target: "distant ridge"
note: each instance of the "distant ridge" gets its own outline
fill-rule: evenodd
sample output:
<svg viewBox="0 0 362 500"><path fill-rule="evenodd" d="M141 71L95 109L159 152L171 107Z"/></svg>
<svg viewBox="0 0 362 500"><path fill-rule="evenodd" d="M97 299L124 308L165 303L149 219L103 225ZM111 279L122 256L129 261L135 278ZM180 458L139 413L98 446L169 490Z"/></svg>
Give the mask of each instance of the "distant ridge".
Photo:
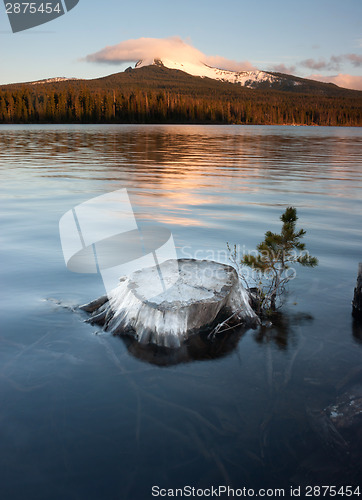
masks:
<svg viewBox="0 0 362 500"><path fill-rule="evenodd" d="M49 83L54 83L68 81L73 81L78 79L76 78L58 77L54 77L56 78L50 78L36 81L30 82L28 83L32 85L37 85Z"/></svg>

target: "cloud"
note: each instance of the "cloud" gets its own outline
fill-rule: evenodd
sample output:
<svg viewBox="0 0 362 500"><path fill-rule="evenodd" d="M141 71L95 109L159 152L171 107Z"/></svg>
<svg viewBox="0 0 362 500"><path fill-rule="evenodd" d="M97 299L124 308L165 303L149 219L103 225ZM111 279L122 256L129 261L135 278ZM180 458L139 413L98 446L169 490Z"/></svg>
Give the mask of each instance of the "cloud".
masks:
<svg viewBox="0 0 362 500"><path fill-rule="evenodd" d="M362 66L362 55L352 54L346 54L345 57L348 60L354 65L352 66L358 67Z"/></svg>
<svg viewBox="0 0 362 500"><path fill-rule="evenodd" d="M330 76L326 76L319 74L313 74L307 77L311 79L328 83L333 83L341 87L356 90L362 90L362 76L356 76L347 74L343 74L339 74Z"/></svg>
<svg viewBox="0 0 362 500"><path fill-rule="evenodd" d="M233 61L220 56L208 56L183 40L179 37L164 38L166 39L150 38L129 39L113 46L108 46L93 54L86 56L85 60L89 62L100 63L116 64L136 62L142 60L146 63L151 64L154 59L170 59L176 62L202 63L222 69L234 71L248 70L255 69L251 63L247 61Z"/></svg>
<svg viewBox="0 0 362 500"><path fill-rule="evenodd" d="M340 61L339 57L333 56L332 56L329 61L327 61L323 59L319 59L318 61L312 58L301 61L300 64L301 65L310 69L319 70L338 70L340 65Z"/></svg>
<svg viewBox="0 0 362 500"><path fill-rule="evenodd" d="M343 62L350 62L353 66L358 67L362 66L362 56L353 53L351 54L343 54L338 56L332 55L328 60L322 59L316 60L311 58L301 61L299 64L310 69L319 70L326 70L339 71L340 67Z"/></svg>
<svg viewBox="0 0 362 500"><path fill-rule="evenodd" d="M286 66L286 65L282 63L280 64L279 64L271 66L271 71L273 71L279 73L290 74L294 74L296 69L296 66L292 65L290 66Z"/></svg>

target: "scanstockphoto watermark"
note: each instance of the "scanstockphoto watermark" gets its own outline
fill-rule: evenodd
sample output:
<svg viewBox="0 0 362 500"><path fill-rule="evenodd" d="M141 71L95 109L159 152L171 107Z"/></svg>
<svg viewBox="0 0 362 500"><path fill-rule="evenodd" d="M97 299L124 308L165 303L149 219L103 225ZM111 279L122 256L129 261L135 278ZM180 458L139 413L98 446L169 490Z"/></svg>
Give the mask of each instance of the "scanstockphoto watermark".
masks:
<svg viewBox="0 0 362 500"><path fill-rule="evenodd" d="M208 249L204 248L196 249L188 245L186 245L180 248L180 254L182 258L202 260L211 260L219 262L227 262L236 267L238 272L242 275L243 279L247 281L258 281L262 279L267 280L272 279L272 275L266 271L264 272L254 268L245 266L240 263L245 255L257 257L259 256L262 262L278 261L283 261L283 250L277 250L276 252L270 251L266 251L260 252L254 249L250 250L244 245L235 245L231 251L227 249L223 250ZM289 281L295 279L297 275L297 270L293 265L283 270L282 277ZM291 249L289 256L293 260L309 256L309 252L305 250L300 252Z"/></svg>
<svg viewBox="0 0 362 500"><path fill-rule="evenodd" d="M273 498L271 497L281 498L286 496L286 490L283 488L264 488L256 489L244 487L238 488L234 488L224 485L216 486L211 486L207 488L198 488L188 485L181 488L163 488L157 485L153 485L151 491L152 497L156 497L160 498L164 497L171 498L175 497L198 498L206 497L207 498L239 498L262 497ZM299 494L295 495L296 490L291 487L289 492L290 496L300 496L300 490Z"/></svg>
<svg viewBox="0 0 362 500"><path fill-rule="evenodd" d="M152 486L151 493L153 497L165 497L169 498L180 497L188 497L199 498L203 497L236 498L251 498L255 497L270 498L287 498L324 497L322 498L334 497L338 498L343 496L360 498L361 493L360 486L355 486L347 485L341 486L329 485L317 486L319 485L292 486L284 488L263 488L257 489L245 487L235 488L223 485L215 487L211 486L207 488L196 488L188 485L181 488L163 488L159 486Z"/></svg>
<svg viewBox="0 0 362 500"><path fill-rule="evenodd" d="M98 273L102 278L107 295L118 286L120 277L128 277L136 270L157 266L158 278L147 288L146 300L152 299L172 287L176 282L179 275L178 258L172 233L166 228L159 224L140 225L133 209L126 189L120 189L85 201L67 211L61 218L59 224L60 235L65 264L69 270L79 273ZM191 246L185 246L180 249L180 258L214 261L227 263L231 259L229 250L199 249L193 250ZM214 268L206 266L199 270L202 276L195 275L195 270L190 261L190 267L184 265L182 272L190 272L190 279L197 282L205 278L216 279ZM238 273L244 281L254 281L261 278L270 279L270 275L261 276L259 270L243 267L241 271L237 268ZM231 264L239 262L243 255L255 253L244 246L235 247ZM283 278L288 281L295 278L297 272L291 267L284 270ZM223 277L221 268L220 280Z"/></svg>
<svg viewBox="0 0 362 500"><path fill-rule="evenodd" d="M45 1L41 0L34 0L29 2L10 0L4 0L5 9L8 16L13 33L20 32L49 22L63 15L73 9L79 2L79 0L49 0Z"/></svg>

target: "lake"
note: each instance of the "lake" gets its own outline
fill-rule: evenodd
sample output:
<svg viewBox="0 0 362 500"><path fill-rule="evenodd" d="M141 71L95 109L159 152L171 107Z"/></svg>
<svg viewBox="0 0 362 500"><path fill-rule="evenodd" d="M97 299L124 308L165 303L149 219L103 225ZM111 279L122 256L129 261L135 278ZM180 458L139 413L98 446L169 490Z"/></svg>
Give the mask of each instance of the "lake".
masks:
<svg viewBox="0 0 362 500"><path fill-rule="evenodd" d="M151 487L169 488L225 486L236 488L286 488L313 485L358 485L362 463L362 432L341 431L349 450L332 450L321 411L352 387L362 383L362 328L351 319L351 302L359 264L362 260L362 128L229 126L0 126L1 227L0 444L1 500L34 499L123 499L141 500L153 497ZM297 276L290 284L283 313L273 327L233 331L213 343L200 339L191 341L182 357L161 355L152 349L142 349L129 339L114 337L84 322L85 316L74 308L105 293L100 275L71 273L65 266L59 235L59 220L64 213L88 199L125 187L138 220L171 230L179 257L210 258L227 263L226 241L252 251L268 230L280 231L280 216L287 206L296 206L309 252L320 260L316 269L296 268Z"/></svg>

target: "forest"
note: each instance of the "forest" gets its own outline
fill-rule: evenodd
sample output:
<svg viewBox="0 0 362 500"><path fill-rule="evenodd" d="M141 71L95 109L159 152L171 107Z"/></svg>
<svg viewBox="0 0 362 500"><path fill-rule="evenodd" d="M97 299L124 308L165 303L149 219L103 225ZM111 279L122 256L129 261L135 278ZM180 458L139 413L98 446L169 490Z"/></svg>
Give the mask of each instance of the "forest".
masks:
<svg viewBox="0 0 362 500"><path fill-rule="evenodd" d="M178 78L172 73L157 74L157 78L147 78L140 72L133 71L129 76L126 72L96 80L83 80L59 82L55 84L19 84L0 87L0 124L39 123L176 123L206 124L305 125L347 126L362 126L362 93L355 91L344 91L336 87L329 92L321 90L317 87L310 92L300 93L281 90L240 88L234 84L206 81L198 78L182 76Z"/></svg>

